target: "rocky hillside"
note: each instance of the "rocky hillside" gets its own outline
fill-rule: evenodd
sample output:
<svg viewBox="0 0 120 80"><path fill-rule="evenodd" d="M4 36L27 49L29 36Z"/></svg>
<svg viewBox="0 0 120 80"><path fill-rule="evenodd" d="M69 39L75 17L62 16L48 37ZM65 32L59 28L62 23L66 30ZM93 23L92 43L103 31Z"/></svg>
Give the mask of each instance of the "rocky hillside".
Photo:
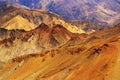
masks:
<svg viewBox="0 0 120 80"><path fill-rule="evenodd" d="M17 57L14 58L5 63L4 62L0 62L0 79L3 80L59 80L94 80L118 80L120 79L119 75L120 71L120 59L119 61L120 53L120 24L119 24L112 28L107 28L103 30L99 31L89 35L88 37L84 38L79 38L75 39L75 36L71 39L59 47L54 49L43 52L39 52L27 55L25 55ZM54 27L56 28L52 30L57 30L57 32L63 28L64 27L57 26L59 27ZM40 32L37 29L39 29L44 28L41 26L35 30L32 30L36 33ZM42 32L47 30L47 32L49 32L49 28L48 30L46 25L43 30ZM67 32L65 31L67 30L61 30L67 33L65 34L67 35L71 33Z"/></svg>
<svg viewBox="0 0 120 80"><path fill-rule="evenodd" d="M0 25L2 28L11 29L9 28L14 29L21 29L30 30L37 27L42 23L44 23L50 26L52 26L58 24L62 25L68 30L71 32L76 33L85 33L85 31L81 29L77 29L79 28L74 25L71 25L71 23L69 23L63 19L63 18L56 14L49 11L38 9L28 10L30 9L23 8L16 6L12 6L9 4L6 5L2 6L1 9L2 13L1 11L0 18L1 16L0 23L1 21Z"/></svg>
<svg viewBox="0 0 120 80"><path fill-rule="evenodd" d="M103 29L108 27L109 26L105 26L99 25L95 23L91 23L90 21L82 20L70 20L69 22L73 25L77 26L79 29L83 29L84 30L88 33L90 33Z"/></svg>
<svg viewBox="0 0 120 80"><path fill-rule="evenodd" d="M109 24L109 25L113 24L113 25L119 22L119 14L120 10L119 6L120 2L119 0L90 0L92 1L85 0L79 1L81 0L46 0L48 1L42 0L30 0L27 2L29 0L0 0L0 15L0 80L120 80L119 73L120 75L120 23L112 27L103 26L96 24L97 23L104 25ZM57 14L64 15L65 19L61 17ZM80 19L84 20L67 20L66 19ZM90 23L94 21L95 23ZM40 8L42 9L35 9Z"/></svg>
<svg viewBox="0 0 120 80"><path fill-rule="evenodd" d="M76 36L76 38L79 38L79 34L72 33L70 32L65 28L61 25L55 25L50 27L47 25L43 23L40 26L34 29L29 31L21 30L8 30L1 28L0 29L0 60L9 60L9 59L17 56L22 55L38 52L44 52L44 51L59 47L59 46L63 45L68 41Z"/></svg>

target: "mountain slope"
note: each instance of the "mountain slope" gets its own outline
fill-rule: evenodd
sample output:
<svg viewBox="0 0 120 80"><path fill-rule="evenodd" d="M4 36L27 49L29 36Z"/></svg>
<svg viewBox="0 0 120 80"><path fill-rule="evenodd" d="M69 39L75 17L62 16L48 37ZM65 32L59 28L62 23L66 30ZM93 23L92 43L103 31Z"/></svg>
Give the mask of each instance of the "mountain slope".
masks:
<svg viewBox="0 0 120 80"><path fill-rule="evenodd" d="M110 0L109 2L104 0L98 1L94 0L88 1L90 0L81 0L83 1L78 0L72 1L74 0L65 0L61 1L57 0L59 1L52 2L46 7L51 11L56 12L58 14L62 15L68 19L77 20L91 20L89 21L94 22L104 25L112 25L119 21L120 15L119 16L120 10L117 8L120 8L119 3L118 3L114 0ZM107 4L112 4L108 6L107 5ZM111 8L112 6L112 10ZM118 10L115 10L116 9Z"/></svg>
<svg viewBox="0 0 120 80"><path fill-rule="evenodd" d="M16 16L10 20L1 25L3 28L10 30L15 29L23 29L27 31L31 30L35 28L34 24L30 23L29 21L18 15L19 16ZM3 26L4 26L5 27L3 27Z"/></svg>
<svg viewBox="0 0 120 80"><path fill-rule="evenodd" d="M47 0L49 1L41 0L25 0L27 1L21 0L15 0L9 1L5 0L7 3L16 4L16 3L22 5L20 6L24 5L31 8L36 8L45 9L56 13L66 18L66 19L77 20L90 20L92 22L96 22L102 25L113 25L119 23L120 15L119 16L120 12L120 1L118 0L90 0L92 1L86 0Z"/></svg>
<svg viewBox="0 0 120 80"><path fill-rule="evenodd" d="M85 31L81 29L78 29L76 26L72 25L63 19L63 18L56 14L49 11L39 9L35 9L31 10L25 8L21 8L17 6L12 6L8 4L3 7L6 9L1 9L4 11L0 12L3 14L0 14L1 20L0 19L0 23L1 21L0 26L5 27L7 26L3 26L5 25L9 26L13 25L13 27L15 23L7 25L9 22L14 21L14 20L18 22L16 23L20 23L21 24L17 26L19 27L16 26L16 28L18 28L22 26L20 25L27 26L25 23L24 24L24 25L19 22L19 21L22 20L20 21L22 22L26 22L28 25L29 26L33 27L32 28L32 29L37 27L42 23L44 23L50 26L57 25L55 24L60 24L62 25L68 30L74 33L85 33ZM13 19L18 16L19 16L21 17L20 20L18 21L19 20L17 19ZM27 19L28 21L25 20ZM9 21L10 20L12 21ZM4 25L3 24L4 22Z"/></svg>
<svg viewBox="0 0 120 80"><path fill-rule="evenodd" d="M82 40L83 41L82 43L76 42L78 43L77 45L75 44L73 39L71 39L71 43L72 41L74 45L66 47L64 46L62 46L58 48L46 51L47 52L36 53L22 56L12 59L8 62L6 64L1 62L1 66L0 73L1 74L0 78L3 80L23 80L21 79L28 80L72 80L96 80L115 80L113 79L119 80L120 66L119 67L120 60L119 62L120 46L120 32L119 34L120 29L120 25L116 25L116 26L112 28L106 29L104 31L94 32L99 34L92 34L88 37ZM106 34L100 34L101 32ZM93 37L95 36L99 38L97 38ZM114 31L114 33L112 32L110 31ZM65 45L69 43L64 44Z"/></svg>
<svg viewBox="0 0 120 80"><path fill-rule="evenodd" d="M70 32L65 28L61 25L55 25L51 27L47 26L46 24L42 23L40 26L34 29L29 31L21 30L8 30L1 28L0 29L0 60L4 61L5 60L9 60L11 58L22 55L38 52L44 52L44 51L52 49L60 46L64 44L68 41L75 36L79 38L79 34L75 34Z"/></svg>

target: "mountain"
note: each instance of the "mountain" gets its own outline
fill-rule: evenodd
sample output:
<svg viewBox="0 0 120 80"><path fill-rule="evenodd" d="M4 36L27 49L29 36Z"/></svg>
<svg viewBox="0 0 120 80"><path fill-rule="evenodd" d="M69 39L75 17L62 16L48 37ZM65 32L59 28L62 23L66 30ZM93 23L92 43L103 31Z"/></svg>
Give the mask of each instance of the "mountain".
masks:
<svg viewBox="0 0 120 80"><path fill-rule="evenodd" d="M78 38L78 35L74 34L73 33L74 37L69 40L59 47L55 48L51 50L48 50L44 52L38 52L26 55L19 56L12 59L5 63L4 62L0 62L0 79L3 80L51 80L94 80L118 80L120 79L119 75L120 71L120 60L119 62L120 52L120 24L119 24L114 27L110 28L106 28L106 29L95 32L91 34L85 38ZM55 35L52 33L54 36L58 34L61 34L58 36L68 39L70 38L71 33L69 32L63 27L59 25L58 25L51 29L55 31L53 31L52 32L56 31L57 32ZM44 31L45 36L43 37L42 35L42 38L47 39L48 34L46 33L49 33L50 29L50 28L46 26L48 25L43 24L34 30L32 30L34 35L41 35L37 33L43 33ZM63 39L58 40L57 36L55 37L58 42L62 40ZM28 39L25 37L23 38L26 38L25 41ZM22 34L26 32L22 31L23 32ZM42 31L39 30L43 29L42 30ZM57 41L52 41L55 42Z"/></svg>
<svg viewBox="0 0 120 80"><path fill-rule="evenodd" d="M83 1L77 0L63 0L63 3L61 0L61 2L58 0L58 2L52 2L46 7L51 11L56 12L58 14L62 15L68 19L75 20L91 20L89 21L94 22L104 25L109 25L116 24L116 22L118 22L120 17L119 12L120 14L120 6L118 2L114 0L110 0L109 2L104 0L96 1L98 0L90 0L92 1L86 0L81 0ZM107 6L107 4L109 4L112 6ZM67 5L64 5L65 4ZM117 6L114 6L115 5Z"/></svg>
<svg viewBox="0 0 120 80"><path fill-rule="evenodd" d="M103 0L90 0L92 1L85 0L79 1L81 0L46 0L48 1L42 0L0 0L0 58L0 80L120 80L119 73L120 75L120 22L118 25L119 19L119 6L120 0L111 0L107 1ZM65 18L61 17L62 14ZM115 25L113 26L107 26L110 25Z"/></svg>
<svg viewBox="0 0 120 80"><path fill-rule="evenodd" d="M57 25L51 26L51 27L43 23L41 25L36 28L29 31L14 29L12 30L7 30L3 28L0 28L0 60L5 61L3 60L8 60L17 56L24 55L27 53L28 54L38 52L44 52L44 51L52 49L60 46L64 44L75 36L79 38L79 35L74 33L69 32L66 28L61 25Z"/></svg>
<svg viewBox="0 0 120 80"><path fill-rule="evenodd" d="M27 26L28 27L29 25L29 29L28 30L35 28L41 24L42 23L44 23L50 26L52 26L56 24L60 24L64 26L65 28L74 33L85 33L85 31L81 29L77 29L79 28L73 25L70 24L72 23L69 23L60 16L52 12L44 10L38 9L29 10L29 9L17 6L12 6L11 4L7 4L1 7L1 11L2 11L0 15L1 18L0 23L1 21L0 26L3 27L7 27L5 28L9 29L8 27L12 26L15 30L16 28L19 29L23 29ZM19 22L11 23L15 21L17 21ZM24 28L21 28L22 27Z"/></svg>
<svg viewBox="0 0 120 80"><path fill-rule="evenodd" d="M1 25L2 27L8 29L8 30L19 29L23 29L27 31L34 29L35 27L34 28L35 25L31 23L26 19L25 19L22 17L18 15L19 16L16 16L10 20Z"/></svg>
<svg viewBox="0 0 120 80"><path fill-rule="evenodd" d="M45 9L56 13L64 17L69 20L69 19L72 20L91 20L89 21L93 22L103 25L113 25L119 23L120 19L120 1L118 0L90 0L91 1L87 0L81 0L83 1L77 0L46 0L48 1L42 0L11 0L13 1L9 0L9 1L7 0L3 0L7 2L5 3L17 4L15 3L26 6L30 8L36 8Z"/></svg>
<svg viewBox="0 0 120 80"><path fill-rule="evenodd" d="M90 21L82 20L70 20L69 22L73 25L77 26L79 29L83 29L84 30L88 33L90 33L101 30L102 29L107 28L109 26L105 26L99 25L95 23L91 23Z"/></svg>

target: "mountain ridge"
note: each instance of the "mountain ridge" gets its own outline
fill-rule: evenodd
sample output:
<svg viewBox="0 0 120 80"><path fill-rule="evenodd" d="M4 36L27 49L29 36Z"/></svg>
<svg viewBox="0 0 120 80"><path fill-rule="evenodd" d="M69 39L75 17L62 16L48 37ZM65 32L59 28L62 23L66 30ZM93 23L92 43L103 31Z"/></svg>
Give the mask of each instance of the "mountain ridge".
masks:
<svg viewBox="0 0 120 80"><path fill-rule="evenodd" d="M28 54L36 52L42 52L46 50L49 50L53 48L58 47L62 45L68 41L72 38L76 38L74 36L78 37L79 39L80 34L74 33L72 33L66 29L66 28L61 25L54 25L53 27L49 27L49 26L43 23L41 25L34 29L29 31L26 31L22 29L22 30L17 29L9 30L2 28L0 28L0 47L1 45L0 50L1 48L0 55L1 55L0 60L4 60L3 61L7 59L7 60L14 57L21 55L24 55L24 53L28 53ZM7 54L8 51L11 54ZM30 45L28 46L26 48L26 45ZM14 47L14 51L13 49ZM4 57L5 56L7 57Z"/></svg>
<svg viewBox="0 0 120 80"><path fill-rule="evenodd" d="M0 0L0 80L120 80L119 73L120 75L120 23L119 21L120 1L118 0L78 0L22 0ZM74 18L76 20L70 20Z"/></svg>
<svg viewBox="0 0 120 80"><path fill-rule="evenodd" d="M64 46L58 47L51 50L48 50L44 52L40 52L28 54L16 57L9 60L8 62L4 63L1 62L0 77L1 79L6 80L14 80L14 78L20 80L24 79L27 80L41 80L39 79L48 80L58 80L56 79L63 80L74 80L72 79L79 80L94 80L92 79L103 80L101 79L109 80L113 79L120 80L118 72L119 74L120 72L119 60L120 54L119 56L120 51L119 46L120 48L120 24L119 24L114 27L110 28L107 28L98 32L99 33L96 32L91 34L87 37L77 41L78 40L74 38L70 40L73 44L74 45ZM37 33L40 31L37 29L43 29L43 31L47 32L51 28L44 24L42 24L34 31ZM59 25L58 27L58 25L53 27L58 28L54 30L60 31L62 31L58 29L62 29L65 30L65 28ZM67 43L63 44L65 45L69 44ZM94 37L95 35L96 37L96 38ZM103 33L105 34L100 34ZM92 76L91 74L92 72Z"/></svg>
<svg viewBox="0 0 120 80"><path fill-rule="evenodd" d="M77 0L73 1L74 0L61 0L63 1L55 0L51 0L47 1L41 0L42 1L37 0L33 1L32 0L28 1L20 0L14 0L12 1L7 1L7 3L15 4L15 3L19 4L24 5L31 8L36 8L45 9L51 11L60 15L67 19L76 20L89 20L89 21L97 23L103 25L114 25L118 23L119 23L119 19L120 17L119 12L120 14L120 9L119 0L113 0L107 1L103 0L97 1L99 0L90 0L92 1L86 0L81 1ZM68 3L67 5L65 4ZM107 10L107 14L106 12ZM108 5L109 4L111 5Z"/></svg>
<svg viewBox="0 0 120 80"><path fill-rule="evenodd" d="M41 24L42 23L44 23L50 26L52 26L56 24L62 24L65 28L74 33L85 33L85 31L81 29L78 29L76 26L72 25L70 24L72 23L69 23L60 16L52 12L44 10L33 9L31 10L23 8L17 7L16 7L9 5L9 7L4 6L6 7L5 10L4 9L1 15L0 14L1 18L1 21L0 19L1 24L0 25L2 25L2 23L7 24L6 22L7 22L11 19L12 19L17 16L20 16L26 20L27 19L29 23L25 23L28 24L30 26L29 24L32 24L33 25L32 28L35 27L35 28ZM24 25L23 24L19 24L21 25L26 26L24 22ZM20 27L22 26L17 25ZM9 14L7 13L10 12ZM12 25L14 24L9 24Z"/></svg>

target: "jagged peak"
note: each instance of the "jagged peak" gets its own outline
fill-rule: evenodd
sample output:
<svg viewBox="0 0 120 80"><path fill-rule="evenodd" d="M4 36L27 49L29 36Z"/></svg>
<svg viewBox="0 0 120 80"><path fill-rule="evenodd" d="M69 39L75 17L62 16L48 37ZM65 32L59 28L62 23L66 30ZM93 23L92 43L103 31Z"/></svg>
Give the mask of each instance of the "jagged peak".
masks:
<svg viewBox="0 0 120 80"><path fill-rule="evenodd" d="M48 32L49 29L50 31L50 27L44 23L41 23L38 27L32 30L32 31L36 32L40 32L43 31Z"/></svg>
<svg viewBox="0 0 120 80"><path fill-rule="evenodd" d="M58 29L63 29L67 30L63 25L57 24L53 26L53 29L60 28Z"/></svg>

